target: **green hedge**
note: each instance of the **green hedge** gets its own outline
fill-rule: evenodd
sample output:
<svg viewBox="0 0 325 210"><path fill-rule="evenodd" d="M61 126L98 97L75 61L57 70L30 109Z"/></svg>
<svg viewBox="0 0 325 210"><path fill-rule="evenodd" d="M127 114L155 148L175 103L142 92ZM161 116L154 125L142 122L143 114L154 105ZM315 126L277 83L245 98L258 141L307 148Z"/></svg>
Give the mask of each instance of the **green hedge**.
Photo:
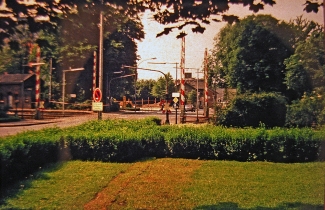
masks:
<svg viewBox="0 0 325 210"><path fill-rule="evenodd" d="M230 103L225 110L219 111L217 115L217 119L216 123L219 125L239 127L249 127L247 126L258 127L262 123L268 127L282 127L285 125L286 109L286 102L285 98L278 93L269 92L267 93L250 93L237 95Z"/></svg>
<svg viewBox="0 0 325 210"><path fill-rule="evenodd" d="M220 127L211 125L196 126L184 125L173 126L165 125L160 125L160 120L155 117L142 120L131 121L123 120L112 120L92 121L79 126L65 129L55 128L26 132L15 136L0 138L1 184L5 185L14 181L24 178L39 168L49 163L64 160L110 161L115 162L126 162L135 161L147 157L170 157L200 159L223 160L250 161L295 162L302 162L324 160L324 140L325 128L317 131L308 128L292 129L276 128L272 129L260 128L244 128L240 129Z"/></svg>

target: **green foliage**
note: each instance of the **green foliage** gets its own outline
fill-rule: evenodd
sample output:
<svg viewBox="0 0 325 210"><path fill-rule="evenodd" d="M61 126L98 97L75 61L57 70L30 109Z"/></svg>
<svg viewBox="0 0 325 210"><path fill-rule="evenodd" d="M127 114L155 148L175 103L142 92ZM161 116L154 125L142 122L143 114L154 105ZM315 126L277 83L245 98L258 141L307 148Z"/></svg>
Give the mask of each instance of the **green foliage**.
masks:
<svg viewBox="0 0 325 210"><path fill-rule="evenodd" d="M310 94L312 91L323 92L324 90L325 75L324 56L324 42L323 29L313 31L310 36L306 39L297 44L296 50L294 55L289 58L285 60L286 70L286 77L285 81L290 94L289 96L294 100L301 98L305 92Z"/></svg>
<svg viewBox="0 0 325 210"><path fill-rule="evenodd" d="M141 120L111 120L91 121L79 126L63 129L55 128L26 132L21 134L0 139L1 187L28 176L40 167L53 162L71 160L123 162L131 162L148 157L178 157L183 158L221 160L254 161L291 162L307 162L325 158L323 144L325 146L324 129L316 131L306 128L300 129L296 128L292 129L276 128L268 130L264 127L239 129L209 125L197 126L162 126L159 118L148 118Z"/></svg>
<svg viewBox="0 0 325 210"><path fill-rule="evenodd" d="M197 100L197 91L195 90L191 90L188 94L187 101L188 99L191 103L192 104L196 104Z"/></svg>
<svg viewBox="0 0 325 210"><path fill-rule="evenodd" d="M174 92L174 88L175 88L173 79L170 73L169 72L165 75L167 76L162 76L158 78L157 82L153 85L151 94L155 97L160 98L165 98L166 96L166 94L168 94L168 96L171 96L171 93ZM168 93L167 93L166 92L166 88L168 88ZM166 81L167 78L167 83Z"/></svg>
<svg viewBox="0 0 325 210"><path fill-rule="evenodd" d="M294 102L288 106L288 109L286 119L286 126L291 127L309 127L319 125L321 125L325 123L325 102L323 98L319 95L314 93L314 94L305 94L301 100L292 101Z"/></svg>
<svg viewBox="0 0 325 210"><path fill-rule="evenodd" d="M73 0L58 1L54 0L39 0L34 4L23 4L18 0L12 0L5 3L8 9L1 11L1 21L8 23L1 26L2 36L0 40L0 44L3 44L4 39L9 38L14 33L13 29L18 23L14 20L20 17L26 17L25 19L20 18L18 22L27 23L33 33L46 28L53 30L57 28L60 21L59 15L65 16L72 11L79 10L83 8L87 9L92 7L101 8L108 4L119 10L113 16L120 14L126 14L130 17L138 17L138 13L149 9L154 12L154 19L158 22L166 26L164 30L156 35L159 36L169 33L174 28L181 30L187 25L193 25L192 31L203 33L206 29L201 25L209 24L211 20L220 21L225 21L232 23L240 20L237 16L223 14L234 4L244 6L248 6L252 11L257 12L266 5L273 5L276 1L263 0L265 1L244 1L240 0L222 1L208 1L201 4L197 4L192 1L184 1L178 0L170 2L153 0L142 2L125 0L115 1L104 0L102 4L100 1L80 0L77 1ZM313 11L317 12L320 5L314 2L306 1L306 9L308 12ZM48 17L48 21L37 21L39 17ZM180 38L186 35L183 31L176 38ZM171 27L170 23L178 23ZM91 15L88 19L92 19Z"/></svg>
<svg viewBox="0 0 325 210"><path fill-rule="evenodd" d="M154 97L151 93L154 86L156 82L156 81L152 79L148 80L146 80L140 79L142 80L137 80L136 86L137 92L137 98L141 98L145 99L149 98L150 99L154 99Z"/></svg>
<svg viewBox="0 0 325 210"><path fill-rule="evenodd" d="M249 126L258 127L262 123L266 125L267 127L284 126L285 122L286 104L285 98L279 94L275 93L263 93L259 94L246 94L238 95L229 105L226 110L219 112L217 117L217 121L216 123L227 126L244 127Z"/></svg>
<svg viewBox="0 0 325 210"><path fill-rule="evenodd" d="M292 51L292 46L288 44L291 37L287 34L292 34L292 29L289 24L281 23L276 19L269 15L255 15L247 17L235 24L227 26L221 30L216 38L216 42L212 58L212 63L213 71L224 79L229 87L234 87L240 92L244 92L248 91L253 92L269 91L285 92L285 86L283 85L284 75L283 71L284 67L283 61L291 55ZM281 28L282 33L288 36L277 36ZM216 76L211 73L211 77Z"/></svg>
<svg viewBox="0 0 325 210"><path fill-rule="evenodd" d="M60 129L56 128L49 128L51 129L46 129L36 132L31 131L22 133L15 136L9 137L1 141L0 148L0 156L2 176L1 177L1 185L5 185L29 175L31 173L39 168L49 163L57 161L58 156L60 148L59 149L58 141L60 138Z"/></svg>

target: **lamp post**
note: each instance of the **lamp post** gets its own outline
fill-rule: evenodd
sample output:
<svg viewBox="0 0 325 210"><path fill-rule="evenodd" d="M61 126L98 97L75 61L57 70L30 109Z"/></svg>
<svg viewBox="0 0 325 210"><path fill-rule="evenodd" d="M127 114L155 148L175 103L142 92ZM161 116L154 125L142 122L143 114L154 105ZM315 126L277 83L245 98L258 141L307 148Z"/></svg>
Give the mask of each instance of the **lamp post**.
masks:
<svg viewBox="0 0 325 210"><path fill-rule="evenodd" d="M155 57L153 57L151 58L144 59L142 60L138 63L137 64L135 71L136 71L135 74L135 80L134 85L135 93L134 97L135 99L135 103L134 107L135 113L136 111L136 85L137 79L138 73L137 75L137 70L140 64L144 62L145 61L158 59Z"/></svg>
<svg viewBox="0 0 325 210"><path fill-rule="evenodd" d="M66 70L63 70L63 76L62 78L63 82L62 87L63 85L62 90L62 108L63 116L65 116L65 87L66 83L64 82L66 82L65 75L66 72L81 71L85 69L83 68L76 68L72 69L70 66L70 69Z"/></svg>
<svg viewBox="0 0 325 210"><path fill-rule="evenodd" d="M109 80L108 85L108 92L109 98L108 96L109 102L109 111L111 111L111 104L112 106L111 99L111 91L110 87L111 81L115 80L116 79L124 78L126 77L135 76L135 74L131 74L129 75L125 75L113 78ZM120 72L113 72L116 73L122 73L122 71Z"/></svg>
<svg viewBox="0 0 325 210"><path fill-rule="evenodd" d="M105 111L111 111L111 107L110 94L109 95L108 93L109 97L107 97L107 93L111 92L110 91L109 82L111 81L108 79L109 77L108 71L106 74L106 90L105 92L106 96L105 103L106 101L105 105L107 106L107 104L109 105L109 109L108 110L106 109ZM124 71L120 71L116 72L111 72L114 74L122 74L123 72ZM114 79L113 77L111 80Z"/></svg>
<svg viewBox="0 0 325 210"><path fill-rule="evenodd" d="M148 64L163 64L161 65L170 64L174 64L176 65L175 69L176 67L175 71L176 69L175 86L177 86L177 82L178 68L178 62L148 62ZM177 109L178 109L176 106L175 111L175 124L177 124L177 116L178 118Z"/></svg>
<svg viewBox="0 0 325 210"><path fill-rule="evenodd" d="M137 71L137 69L142 70L157 72L158 72L164 75L165 76L166 84L166 102L168 102L168 80L167 75L163 72L159 70L145 68L141 68L130 66L122 66L122 68L135 68ZM166 119L165 124L169 124L169 113L167 109L166 111Z"/></svg>
<svg viewBox="0 0 325 210"><path fill-rule="evenodd" d="M176 65L175 68L176 69L175 86L177 86L178 71L178 62L148 62L148 64L163 64L161 65L170 64L175 64Z"/></svg>

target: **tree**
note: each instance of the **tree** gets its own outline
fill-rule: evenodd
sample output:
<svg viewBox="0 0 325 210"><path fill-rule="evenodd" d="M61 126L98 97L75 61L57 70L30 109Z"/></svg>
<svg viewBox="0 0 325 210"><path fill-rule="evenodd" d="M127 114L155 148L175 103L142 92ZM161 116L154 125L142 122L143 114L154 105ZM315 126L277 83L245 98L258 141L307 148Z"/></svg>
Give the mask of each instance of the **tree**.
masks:
<svg viewBox="0 0 325 210"><path fill-rule="evenodd" d="M191 103L192 104L196 104L197 100L197 91L195 90L191 90L188 94L187 98Z"/></svg>
<svg viewBox="0 0 325 210"><path fill-rule="evenodd" d="M325 91L324 87L325 79L325 72L324 49L322 47L324 43L323 30L316 30L305 40L298 43L296 50L294 55L289 58L285 60L286 68L286 76L285 80L288 90L291 94L291 99L294 100L301 98L305 93L309 94L311 91L315 91L318 93L322 93Z"/></svg>
<svg viewBox="0 0 325 210"><path fill-rule="evenodd" d="M70 67L85 67L85 71L81 72L77 86L75 86L75 92L82 92L84 96L83 100L91 98L92 94L92 80L88 79L92 77L93 71L93 51L98 51L97 47L98 43L99 32L98 28L99 14L101 9L97 4L85 3L82 7L80 3L76 9L65 15L59 28L60 42L60 53L63 58L61 61L61 69L66 69ZM120 98L124 95L131 95L134 88L133 82L133 78L129 77L113 81L110 87L107 86L111 79L120 75L114 73L121 72L121 65L135 65L137 57L136 54L137 50L137 46L134 40L141 40L144 36L143 27L140 22L128 17L109 5L106 5L103 14L104 43L103 62L103 97L105 101L109 94L107 89L111 88L111 93L114 93L114 97ZM133 72L125 68L124 73L126 75Z"/></svg>
<svg viewBox="0 0 325 210"><path fill-rule="evenodd" d="M161 0L136 1L124 0L77 0L79 1L71 0L58 1L56 0L38 0L27 5L18 0L1 0L0 4L7 4L0 11L1 22L0 27L0 46L3 46L5 38L10 38L13 33L13 29L20 24L28 24L33 33L41 29L47 29L56 31L60 21L59 15L64 15L80 7L95 5L101 7L101 2L105 5L109 4L115 7L120 14L125 14L131 17L136 17L138 13L148 9L155 12L154 19L160 23L166 25L177 22L177 26L166 26L164 30L158 36L167 34L175 28L180 30L187 25L193 25L192 31L195 32L203 33L205 29L204 25L208 24L212 21L226 21L231 23L239 20L237 16L224 14L233 4L245 6L248 6L250 10L257 12L265 7L265 5L273 5L277 2L273 0L206 0L201 1L189 0L175 0L171 1ZM318 8L322 4L317 2L306 1L305 8L306 12L318 12ZM181 32L178 37L187 35Z"/></svg>
<svg viewBox="0 0 325 210"><path fill-rule="evenodd" d="M173 79L170 73L167 73L166 76L159 77L157 81L154 85L152 89L152 90L151 94L155 97L160 98L165 98L166 94L166 79L167 77L168 96L170 96L173 91L174 93L174 88L175 88L174 84Z"/></svg>
<svg viewBox="0 0 325 210"><path fill-rule="evenodd" d="M239 22L233 25L229 25L222 29L217 38L213 56L215 57L214 71L226 80L229 87L237 88L238 92L244 92L248 91L252 92L271 91L285 92L285 86L283 85L284 77L284 59L289 57L292 53L292 47L288 43L292 36L279 38L276 33L278 26L288 30L287 34L291 34L292 27L283 27L284 23L281 23L270 15L260 15L256 16L252 15L245 18ZM211 76L216 76L212 74Z"/></svg>
<svg viewBox="0 0 325 210"><path fill-rule="evenodd" d="M142 80L138 80L136 85L137 93L137 98L141 98L145 99L149 98L153 99L153 96L151 94L153 88L156 82L156 81L152 79L148 80L146 80L140 79Z"/></svg>

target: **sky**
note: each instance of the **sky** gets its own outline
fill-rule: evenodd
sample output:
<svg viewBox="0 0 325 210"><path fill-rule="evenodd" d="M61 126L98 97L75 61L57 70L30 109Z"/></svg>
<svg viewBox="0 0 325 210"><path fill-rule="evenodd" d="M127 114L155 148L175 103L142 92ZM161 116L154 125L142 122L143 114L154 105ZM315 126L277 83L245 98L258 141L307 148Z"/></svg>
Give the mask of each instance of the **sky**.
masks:
<svg viewBox="0 0 325 210"><path fill-rule="evenodd" d="M144 25L145 37L142 41L137 41L138 47L138 54L141 58L138 62L138 67L159 70L165 73L169 72L175 80L176 76L176 64L149 64L149 62L161 63L162 62L174 63L178 62L178 67L180 66L181 46L181 39L176 38L179 32L177 29L167 35L164 35L156 38L156 34L162 31L166 26L153 21L152 14L148 11L142 15L142 24ZM226 24L225 22L215 22L211 21L210 25L205 25L206 29L204 33L193 33L190 27L183 29L188 34L185 39L185 68L190 68L193 70L187 70L184 72L192 72L194 78L198 69L202 70L205 48L209 53L212 49L214 44L214 38L218 33ZM276 5L272 6L267 6L256 14L269 14L278 19L279 20L290 21L303 14L303 19L313 20L323 25L324 24L322 7L318 13L308 13L303 10L305 0L276 0ZM255 14L249 10L248 7L230 5L230 10L226 14L231 14L236 15L242 18L248 15ZM161 73L142 70L138 70L138 79L156 79L164 75L160 74ZM180 71L178 68L177 78L179 78ZM200 78L204 77L200 72L199 77ZM152 58L157 58L154 60L149 60Z"/></svg>

